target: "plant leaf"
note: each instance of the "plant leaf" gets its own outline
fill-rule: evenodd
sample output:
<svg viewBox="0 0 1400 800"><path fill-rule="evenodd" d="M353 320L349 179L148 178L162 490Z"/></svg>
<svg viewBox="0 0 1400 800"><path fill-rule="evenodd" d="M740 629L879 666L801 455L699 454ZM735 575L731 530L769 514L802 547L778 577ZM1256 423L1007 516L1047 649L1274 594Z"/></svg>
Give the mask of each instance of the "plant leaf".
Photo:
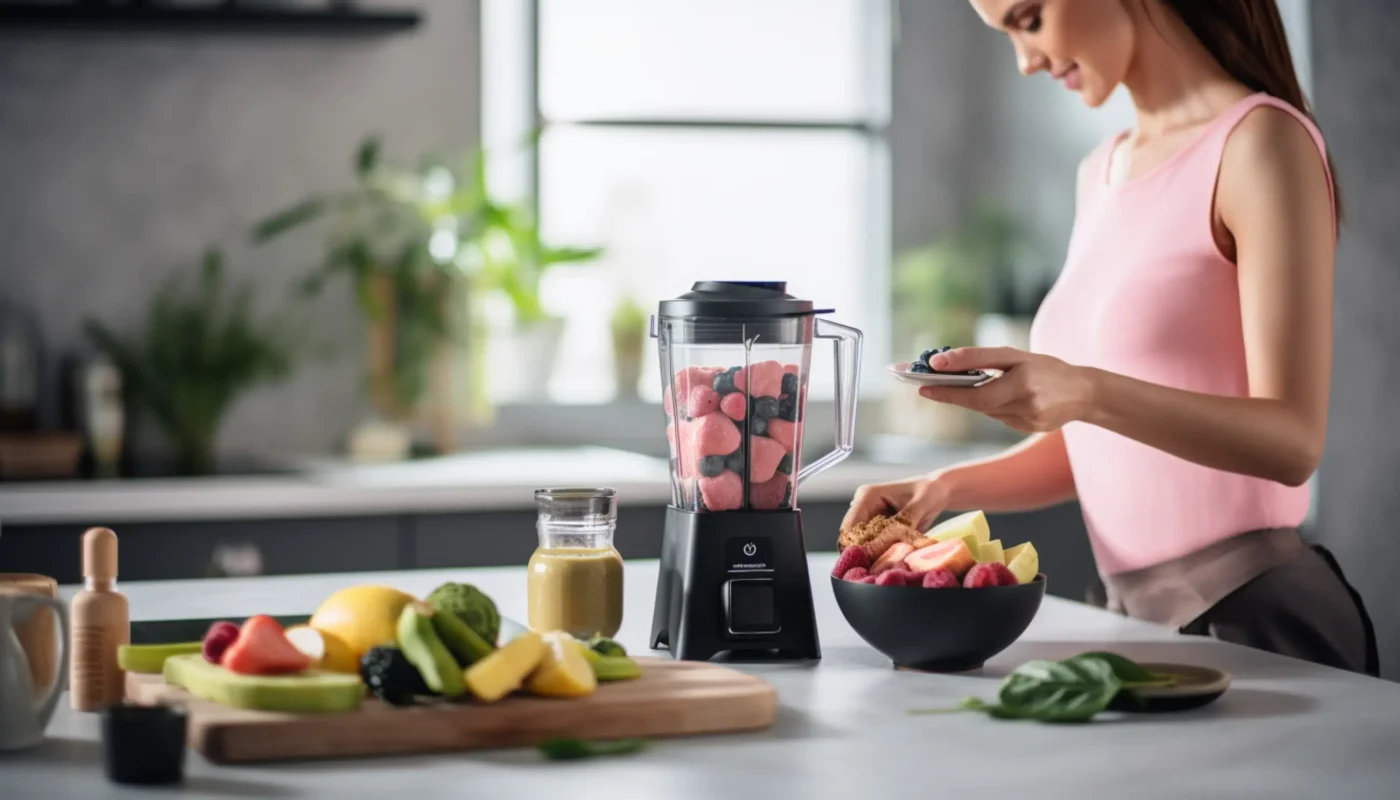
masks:
<svg viewBox="0 0 1400 800"><path fill-rule="evenodd" d="M381 144L379 136L370 136L365 139L358 148L355 159L355 172L358 177L365 178L374 170L378 163Z"/></svg>
<svg viewBox="0 0 1400 800"><path fill-rule="evenodd" d="M998 695L999 710L1015 717L1052 721L1087 721L1107 707L1122 688L1122 683L1115 674L1113 665L1103 658L1088 656L1059 662L1042 660L1028 662L1015 669L1003 682Z"/></svg>
<svg viewBox="0 0 1400 800"><path fill-rule="evenodd" d="M1101 659L1110 665L1115 675L1127 688L1172 685L1177 681L1176 676L1153 673L1125 656L1105 651L1090 651L1065 660L1071 662L1083 659Z"/></svg>
<svg viewBox="0 0 1400 800"><path fill-rule="evenodd" d="M290 230L317 218L327 209L327 203L324 197L312 197L269 217L256 224L251 233L252 239L258 243L264 243Z"/></svg>
<svg viewBox="0 0 1400 800"><path fill-rule="evenodd" d="M609 742L598 742L567 738L555 738L542 743L537 748L547 758L554 760L575 760L595 757L631 754L643 750L648 744L647 740L640 738L623 739Z"/></svg>

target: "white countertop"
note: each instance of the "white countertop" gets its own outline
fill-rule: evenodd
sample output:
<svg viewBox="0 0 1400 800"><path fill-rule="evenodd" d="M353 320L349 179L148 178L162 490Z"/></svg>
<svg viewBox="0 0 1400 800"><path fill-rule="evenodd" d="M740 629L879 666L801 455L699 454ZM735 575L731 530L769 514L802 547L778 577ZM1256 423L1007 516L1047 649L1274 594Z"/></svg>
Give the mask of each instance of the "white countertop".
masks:
<svg viewBox="0 0 1400 800"><path fill-rule="evenodd" d="M174 520L253 519L526 509L533 507L533 490L547 486L609 486L618 490L620 504L666 504L671 500L667 459L607 448L560 448L465 453L420 461L378 465L307 461L294 475L74 481L0 484L0 526L72 523L85 525ZM849 459L801 484L800 497L809 500L844 500L861 484L893 480L997 449L991 445L943 449L916 466Z"/></svg>
<svg viewBox="0 0 1400 800"><path fill-rule="evenodd" d="M0 756L0 795L8 799L127 797L345 797L682 798L1060 798L1394 798L1400 776L1400 685L1168 630L1048 596L1026 635L977 674L935 675L898 671L857 637L839 614L826 577L833 557L818 554L810 559L823 658L816 666L781 663L735 665L773 683L779 692L779 717L773 729L749 734L664 740L636 756L577 763L545 763L530 749L220 768L191 753L183 790L116 787L103 778L97 718L60 707L43 746ZM1232 688L1215 704L1191 712L1127 717L1066 726L997 721L973 714L910 716L908 708L949 706L966 696L992 697L1003 674L1026 660L1105 648L1142 660L1196 663L1225 669L1233 675ZM524 619L526 591L521 567L124 584L134 619L311 612L329 592L354 582L374 581L422 595L447 578L474 582L494 597L507 617ZM626 567L625 620L619 639L633 651L646 651L657 562L635 560Z"/></svg>

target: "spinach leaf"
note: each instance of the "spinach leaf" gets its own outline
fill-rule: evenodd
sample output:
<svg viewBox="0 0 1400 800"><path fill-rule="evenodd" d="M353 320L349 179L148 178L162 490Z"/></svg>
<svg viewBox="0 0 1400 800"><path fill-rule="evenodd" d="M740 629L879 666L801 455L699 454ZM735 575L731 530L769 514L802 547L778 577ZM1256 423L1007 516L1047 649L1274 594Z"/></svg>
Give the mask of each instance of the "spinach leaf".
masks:
<svg viewBox="0 0 1400 800"><path fill-rule="evenodd" d="M1041 660L1028 662L1015 669L1002 684L998 697L998 706L1005 713L1014 717L1047 721L1087 721L1107 707L1122 688L1122 681L1116 676L1112 665L1104 659L1089 657L1056 662Z"/></svg>
<svg viewBox="0 0 1400 800"><path fill-rule="evenodd" d="M541 743L537 749L547 758L553 760L575 760L602 756L632 754L641 750L647 745L647 740L639 738L624 739L608 742L598 742L569 738L556 738Z"/></svg>
<svg viewBox="0 0 1400 800"><path fill-rule="evenodd" d="M1165 673L1155 673L1119 654L1103 651L1093 651L1079 654L1065 661L1072 661L1089 658L1105 660L1110 664L1116 677L1123 683L1123 688L1129 690L1139 688L1161 687L1174 685L1179 681L1177 676Z"/></svg>

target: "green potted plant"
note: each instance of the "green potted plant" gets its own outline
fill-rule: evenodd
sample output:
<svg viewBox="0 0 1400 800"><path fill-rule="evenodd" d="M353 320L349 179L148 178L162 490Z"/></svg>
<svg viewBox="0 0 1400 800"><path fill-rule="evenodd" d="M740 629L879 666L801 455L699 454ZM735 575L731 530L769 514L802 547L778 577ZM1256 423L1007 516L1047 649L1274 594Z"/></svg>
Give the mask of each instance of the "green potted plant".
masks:
<svg viewBox="0 0 1400 800"><path fill-rule="evenodd" d="M221 253L211 249L205 254L195 287L187 287L187 275L178 273L163 282L152 299L142 329L127 335L118 334L97 320L87 320L86 333L121 371L129 400L137 411L147 413L172 445L176 470L183 474L204 474L213 471L219 428L228 411L246 392L289 376L302 340L298 333L277 320L255 318L252 309L254 294L250 284L229 285L225 278Z"/></svg>
<svg viewBox="0 0 1400 800"><path fill-rule="evenodd" d="M470 330L468 405L478 420L488 414L484 310L487 297L504 297L513 313L512 333L554 330L556 338L541 356L553 359L561 326L545 313L539 297L539 282L544 271L555 264L595 259L598 249L551 247L543 242L534 216L528 205L499 202L488 187L485 152L477 147L458 160L426 158L416 170L389 165L380 156L380 140L371 136L361 143L354 158L353 185L348 189L311 196L255 225L252 238L262 244L315 220L329 219L330 226L324 258L305 278L301 286L309 295L319 292L328 281L341 277L350 280L361 311L369 322L369 390L377 410L386 420L408 425L432 386L447 388L453 381L433 366L453 362L447 354ZM439 430L439 451L451 433ZM454 399L439 397L439 405L455 405ZM439 413L439 424L451 426L451 419ZM521 368L541 368L526 362Z"/></svg>
<svg viewBox="0 0 1400 800"><path fill-rule="evenodd" d="M641 375L647 331L648 313L633 297L627 296L618 302L610 318L613 347L615 375L619 399L636 399L638 392L638 385Z"/></svg>

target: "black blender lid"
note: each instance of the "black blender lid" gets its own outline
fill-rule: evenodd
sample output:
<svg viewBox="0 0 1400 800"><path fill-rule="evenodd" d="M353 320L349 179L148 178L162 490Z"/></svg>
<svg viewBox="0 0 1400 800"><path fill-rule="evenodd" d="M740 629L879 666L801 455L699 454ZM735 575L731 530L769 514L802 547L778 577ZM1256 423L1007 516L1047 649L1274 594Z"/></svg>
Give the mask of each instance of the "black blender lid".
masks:
<svg viewBox="0 0 1400 800"><path fill-rule="evenodd" d="M823 313L831 313L834 309L815 309L811 301L796 298L786 292L786 282L700 281L694 284L691 291L674 299L662 301L659 308L661 317L736 319L751 319L802 316Z"/></svg>

